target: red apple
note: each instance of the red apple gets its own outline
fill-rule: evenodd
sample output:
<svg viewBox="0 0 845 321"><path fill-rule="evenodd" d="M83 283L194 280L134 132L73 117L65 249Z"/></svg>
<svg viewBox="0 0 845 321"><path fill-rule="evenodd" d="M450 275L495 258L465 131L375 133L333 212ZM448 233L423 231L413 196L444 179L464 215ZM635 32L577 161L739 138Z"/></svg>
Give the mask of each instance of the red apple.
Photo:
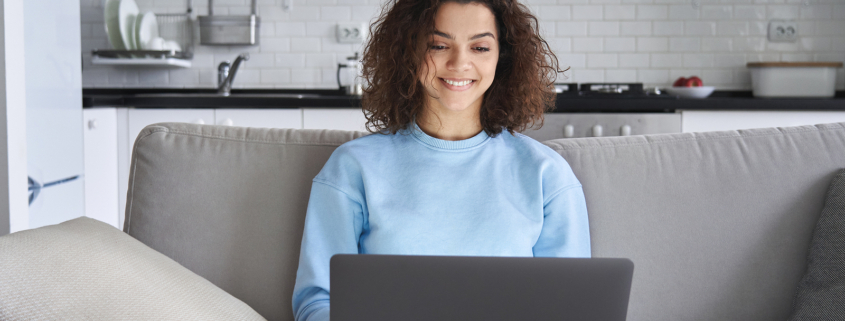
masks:
<svg viewBox="0 0 845 321"><path fill-rule="evenodd" d="M703 86L703 82L700 78L696 76L692 76L692 77L686 79L684 86L689 87L699 87Z"/></svg>
<svg viewBox="0 0 845 321"><path fill-rule="evenodd" d="M681 77L677 79L673 84L674 87L678 87L685 86L687 79L683 77Z"/></svg>

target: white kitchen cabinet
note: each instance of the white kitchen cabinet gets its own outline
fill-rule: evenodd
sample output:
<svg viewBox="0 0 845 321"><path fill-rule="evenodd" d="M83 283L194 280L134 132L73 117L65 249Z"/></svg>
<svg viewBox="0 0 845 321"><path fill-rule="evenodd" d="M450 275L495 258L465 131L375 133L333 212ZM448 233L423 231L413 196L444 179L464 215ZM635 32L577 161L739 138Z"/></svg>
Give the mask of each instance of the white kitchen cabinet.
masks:
<svg viewBox="0 0 845 321"><path fill-rule="evenodd" d="M691 132L718 131L757 128L799 126L826 123L845 122L845 112L839 111L682 111L682 132Z"/></svg>
<svg viewBox="0 0 845 321"><path fill-rule="evenodd" d="M117 108L94 108L92 109L83 109L84 174L84 200L85 216L102 221L117 228L121 228L119 215L120 211L118 193L118 156L117 123Z"/></svg>
<svg viewBox="0 0 845 321"><path fill-rule="evenodd" d="M220 125L246 127L269 128L291 128L302 129L302 110L297 108L289 109L215 109L215 124Z"/></svg>
<svg viewBox="0 0 845 321"><path fill-rule="evenodd" d="M362 110L358 108L303 108L303 129L330 129L356 131L367 131L366 126L366 118Z"/></svg>

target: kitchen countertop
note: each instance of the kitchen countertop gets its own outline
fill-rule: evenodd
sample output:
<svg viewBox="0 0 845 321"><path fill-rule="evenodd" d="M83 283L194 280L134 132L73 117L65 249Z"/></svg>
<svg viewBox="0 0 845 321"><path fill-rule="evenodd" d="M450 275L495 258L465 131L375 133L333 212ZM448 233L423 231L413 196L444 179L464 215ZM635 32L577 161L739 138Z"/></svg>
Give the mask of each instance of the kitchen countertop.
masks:
<svg viewBox="0 0 845 321"><path fill-rule="evenodd" d="M344 95L341 90L319 89L233 89L231 96L225 97L217 95L214 89L83 89L83 108L111 107L160 108L290 108L313 107L336 108L360 108L361 103L360 97ZM705 99L682 99L666 95L629 98L623 98L606 95L599 97L584 97L573 94L558 94L555 112L674 112L678 110L784 110L845 111L845 91L838 91L834 98L754 98L750 91L717 91Z"/></svg>

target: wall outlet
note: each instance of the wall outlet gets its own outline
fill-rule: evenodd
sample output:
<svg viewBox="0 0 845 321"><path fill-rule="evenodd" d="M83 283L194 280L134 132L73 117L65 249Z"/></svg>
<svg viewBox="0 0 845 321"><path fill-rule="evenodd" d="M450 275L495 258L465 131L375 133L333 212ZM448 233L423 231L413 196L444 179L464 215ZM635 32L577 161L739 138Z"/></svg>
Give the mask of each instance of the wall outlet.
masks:
<svg viewBox="0 0 845 321"><path fill-rule="evenodd" d="M353 23L346 22L342 23L338 23L336 32L337 38L338 43L362 43L364 40L366 32L366 24L360 23Z"/></svg>
<svg viewBox="0 0 845 321"><path fill-rule="evenodd" d="M798 32L797 23L793 21L779 20L771 20L768 26L768 37L769 41L774 42L793 42L797 41L798 36Z"/></svg>

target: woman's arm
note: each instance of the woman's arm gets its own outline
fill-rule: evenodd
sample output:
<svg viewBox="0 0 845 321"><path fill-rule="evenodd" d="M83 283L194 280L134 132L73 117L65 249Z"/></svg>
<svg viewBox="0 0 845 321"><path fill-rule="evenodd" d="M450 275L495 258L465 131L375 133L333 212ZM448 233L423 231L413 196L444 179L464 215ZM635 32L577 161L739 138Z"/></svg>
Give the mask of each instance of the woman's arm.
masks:
<svg viewBox="0 0 845 321"><path fill-rule="evenodd" d="M589 224L584 194L581 184L565 186L544 203L544 221L540 236L533 249L534 257L591 257L591 252L589 228Z"/></svg>
<svg viewBox="0 0 845 321"><path fill-rule="evenodd" d="M298 269L292 301L295 321L329 321L329 268L330 258L335 254L357 254L360 235L364 226L363 208L360 202L344 192L326 182L315 179L313 182L306 215Z"/></svg>

